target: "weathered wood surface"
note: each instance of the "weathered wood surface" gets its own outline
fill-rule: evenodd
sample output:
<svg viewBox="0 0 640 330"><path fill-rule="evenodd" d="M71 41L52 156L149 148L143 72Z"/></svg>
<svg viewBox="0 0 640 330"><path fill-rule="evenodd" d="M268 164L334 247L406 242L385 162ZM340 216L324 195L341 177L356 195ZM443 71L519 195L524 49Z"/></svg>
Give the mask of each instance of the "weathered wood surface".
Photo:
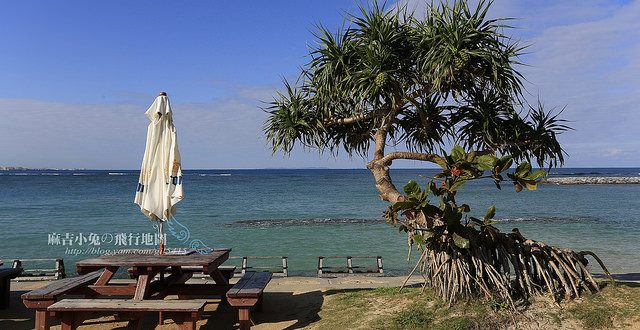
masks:
<svg viewBox="0 0 640 330"><path fill-rule="evenodd" d="M141 312L194 312L199 310L205 306L207 300L144 300L122 299L64 299L48 307L48 311L52 312L67 311L112 311L116 312L120 311Z"/></svg>
<svg viewBox="0 0 640 330"><path fill-rule="evenodd" d="M541 183L552 184L567 185L590 184L640 184L640 177L597 177L590 176L586 177L559 177L547 178L546 180L542 180Z"/></svg>
<svg viewBox="0 0 640 330"><path fill-rule="evenodd" d="M256 323L252 319L250 313L250 308L254 306L256 307L256 311L261 311L263 302L263 293L264 289L270 280L273 274L270 272L246 272L240 279L226 294L227 299L230 305L238 308L240 330L247 330Z"/></svg>
<svg viewBox="0 0 640 330"><path fill-rule="evenodd" d="M50 328L51 319L49 314L46 309L57 301L60 296L71 294L78 294L82 293L91 295L92 291L87 287L98 280L102 274L102 270L98 270L87 274L61 279L53 282L43 287L33 290L22 295L23 302L26 307L36 309L35 316L35 329L40 330L46 330Z"/></svg>
<svg viewBox="0 0 640 330"><path fill-rule="evenodd" d="M95 269L110 266L115 266L136 267L139 269L143 267L162 267L164 268L174 266L186 267L193 266L202 266L204 272L209 273L211 269L217 269L218 266L228 259L229 255L230 249L217 249L212 252L204 254L195 253L188 255L167 255L135 254L115 254L103 255L83 260L76 263L78 273L86 273Z"/></svg>
<svg viewBox="0 0 640 330"><path fill-rule="evenodd" d="M227 293L227 298L253 297L257 297L262 294L263 290L272 278L272 272L247 272L242 277Z"/></svg>
<svg viewBox="0 0 640 330"><path fill-rule="evenodd" d="M197 321L202 315L206 301L204 300L148 300L112 299L66 299L51 305L47 310L47 312L56 314L61 320L61 326L62 330L72 330L77 328L87 318L94 312L117 312L119 319L129 319L128 329L141 329L141 319L145 312L162 312L171 318L183 329L195 330Z"/></svg>
<svg viewBox="0 0 640 330"><path fill-rule="evenodd" d="M36 300L55 299L61 295L77 293L78 290L82 290L82 288L94 283L99 278L102 273L102 269L88 274L71 277L69 277L55 281L47 285L26 293L21 296L23 300Z"/></svg>

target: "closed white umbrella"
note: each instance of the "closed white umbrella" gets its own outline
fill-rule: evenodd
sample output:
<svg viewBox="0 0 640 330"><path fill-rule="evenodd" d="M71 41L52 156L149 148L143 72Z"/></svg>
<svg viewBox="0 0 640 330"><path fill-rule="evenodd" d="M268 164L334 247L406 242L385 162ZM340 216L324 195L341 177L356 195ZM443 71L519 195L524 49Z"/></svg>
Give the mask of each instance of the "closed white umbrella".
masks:
<svg viewBox="0 0 640 330"><path fill-rule="evenodd" d="M141 168L139 182L137 188L134 202L140 206L142 213L157 223L160 240L160 255L164 250L164 229L163 222L169 220L176 212L175 204L184 198L183 191L180 153L178 149L176 128L173 124L171 107L166 93L161 92L149 109L145 113L151 121L148 127L146 146Z"/></svg>

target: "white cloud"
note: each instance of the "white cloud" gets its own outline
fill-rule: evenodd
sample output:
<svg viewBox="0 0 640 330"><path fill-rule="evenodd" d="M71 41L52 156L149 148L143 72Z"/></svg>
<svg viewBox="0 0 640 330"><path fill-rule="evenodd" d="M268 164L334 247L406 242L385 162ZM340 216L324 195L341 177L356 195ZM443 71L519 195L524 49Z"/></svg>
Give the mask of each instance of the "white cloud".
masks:
<svg viewBox="0 0 640 330"><path fill-rule="evenodd" d="M0 166L46 167L55 168L136 169L140 166L145 143L148 120L144 113L153 100L150 96L148 105L130 104L76 104L13 99L0 99L0 135L2 139L0 146ZM183 165L186 169L203 168L225 168L312 167L321 166L343 168L364 167L364 162L358 159L350 160L342 156L336 160L327 155L318 155L316 151L306 152L299 149L287 158L279 154L272 157L262 133L262 125L267 115L258 107L262 104L254 98L263 98L272 87L235 87L236 92L245 97L229 97L217 99L207 103L172 103Z"/></svg>
<svg viewBox="0 0 640 330"><path fill-rule="evenodd" d="M640 1L636 0L626 5L617 2L593 0L541 1L532 2L496 0L489 11L490 18L507 17L518 18L509 22L518 29L506 33L532 43L523 59L529 66L519 68L527 80L526 87L531 94L529 101L535 105L539 96L547 108L565 108L562 117L571 121L569 125L576 129L560 136L560 140L564 145L570 156L566 166L640 166L639 144L640 138L638 108L640 101L640 29ZM407 0L409 8L424 6L424 0ZM471 7L478 1L471 1Z"/></svg>
<svg viewBox="0 0 640 330"><path fill-rule="evenodd" d="M527 88L531 93L531 103L536 104L538 95L547 107L567 107L563 115L575 130L559 136L570 156L566 166L640 166L640 135L637 131L640 121L637 111L640 100L640 19L640 0L623 6L616 2L592 0L542 1L533 2L496 0L489 14L493 17L509 17L520 18L509 23L519 28L512 35L520 36L534 43L523 61L532 66L520 68L527 80ZM113 92L120 104L92 104L49 102L24 99L0 99L0 166L116 168L137 169L141 160L148 121L143 113L156 96L124 91ZM328 155L318 155L315 150L308 152L298 148L291 157L271 156L261 131L266 114L258 108L265 105L259 101L270 101L278 85L242 85L235 82L217 80L197 82L210 87L197 95L208 95L204 103L187 103L192 91L181 84L171 85L175 98L171 95L185 168L241 168L326 166L331 167L364 167L364 161L358 158L350 160L343 156L336 160ZM408 8L424 7L424 0L407 0ZM275 81L283 72L273 72Z"/></svg>
<svg viewBox="0 0 640 330"><path fill-rule="evenodd" d="M87 104L75 104L15 99L0 99L0 115L3 119L0 123L0 132L3 142L0 146L0 163L11 166L42 167L85 167L85 161L98 168L107 168L99 165L106 164L114 166L123 165L131 157L132 141L142 140L139 147L143 152L146 133L138 128L145 127L146 117L138 118L137 114L138 108L129 105Z"/></svg>
<svg viewBox="0 0 640 330"><path fill-rule="evenodd" d="M640 52L640 37L637 33L640 29L640 2L636 2L607 12L611 15L592 20L557 26L548 27L540 32L534 39L533 53L527 62L533 66L525 71L525 76L530 80L547 104L566 105L565 118L574 121L570 124L576 129L561 136L571 156L568 166L589 166L593 163L598 163L602 166L620 166L617 161L612 163L612 157L621 160L627 166L639 166L640 156L631 151L639 146L628 142L640 140L640 135L637 130L640 125L640 119L637 115L637 108L640 101L640 84L637 78L640 74L640 60L637 56ZM601 16L597 13L584 15L589 18ZM599 6L588 7L593 12L599 11ZM582 12L588 8L581 8Z"/></svg>

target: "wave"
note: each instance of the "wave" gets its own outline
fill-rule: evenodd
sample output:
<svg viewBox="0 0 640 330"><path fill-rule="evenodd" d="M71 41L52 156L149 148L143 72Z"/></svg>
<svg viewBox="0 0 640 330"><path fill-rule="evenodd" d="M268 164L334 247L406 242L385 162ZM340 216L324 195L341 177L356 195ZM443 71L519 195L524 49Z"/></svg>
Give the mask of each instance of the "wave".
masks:
<svg viewBox="0 0 640 330"><path fill-rule="evenodd" d="M508 217L506 218L499 218L495 219L498 223L521 222L552 222L573 221L591 221L598 220L593 218L571 217L514 217L512 218Z"/></svg>
<svg viewBox="0 0 640 330"><path fill-rule="evenodd" d="M130 173L114 172L109 172L108 175L129 175Z"/></svg>
<svg viewBox="0 0 640 330"><path fill-rule="evenodd" d="M259 227L268 226L299 225L329 225L352 224L375 224L384 223L387 221L383 219L350 218L339 218L335 219L327 218L312 218L310 219L288 219L256 220L242 220L231 223L231 225L261 226Z"/></svg>
<svg viewBox="0 0 640 330"><path fill-rule="evenodd" d="M230 173L223 173L219 174L200 174L198 175L204 177L207 176L232 176L232 174Z"/></svg>
<svg viewBox="0 0 640 330"><path fill-rule="evenodd" d="M230 223L227 225L260 226L258 227L269 226L282 226L305 225L330 225L353 224L375 224L386 223L386 219L356 218L309 218L307 219L273 219L251 220L241 220ZM595 218L569 217L507 217L494 219L499 223L526 222L574 222L597 221Z"/></svg>

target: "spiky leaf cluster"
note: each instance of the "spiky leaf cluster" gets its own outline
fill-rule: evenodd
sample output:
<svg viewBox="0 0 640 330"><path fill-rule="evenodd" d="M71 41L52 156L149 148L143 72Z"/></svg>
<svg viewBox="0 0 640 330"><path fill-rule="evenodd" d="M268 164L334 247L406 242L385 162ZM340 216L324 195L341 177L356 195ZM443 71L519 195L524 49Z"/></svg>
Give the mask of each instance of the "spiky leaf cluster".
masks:
<svg viewBox="0 0 640 330"><path fill-rule="evenodd" d="M489 19L486 14L492 2L481 1L472 11L464 0L432 6L423 13L410 13L402 9L387 10L375 4L370 7L361 6L358 14L347 14L344 25L335 32L322 25L317 26L314 45L310 47L309 61L302 69L298 80L294 86L285 81L285 92L279 93L265 110L269 114L263 130L273 151L289 152L297 145L336 153L342 148L349 154L367 155L377 132L384 132L384 143L403 144L411 152L436 153L447 143L458 143L468 150L489 151L512 155L516 161L535 159L539 165L555 166L564 162L564 152L555 136L568 129L558 117L540 107L534 108L526 104L522 95L522 76L516 69L524 47L521 43L506 36L504 31L511 27L504 23L509 19Z"/></svg>

